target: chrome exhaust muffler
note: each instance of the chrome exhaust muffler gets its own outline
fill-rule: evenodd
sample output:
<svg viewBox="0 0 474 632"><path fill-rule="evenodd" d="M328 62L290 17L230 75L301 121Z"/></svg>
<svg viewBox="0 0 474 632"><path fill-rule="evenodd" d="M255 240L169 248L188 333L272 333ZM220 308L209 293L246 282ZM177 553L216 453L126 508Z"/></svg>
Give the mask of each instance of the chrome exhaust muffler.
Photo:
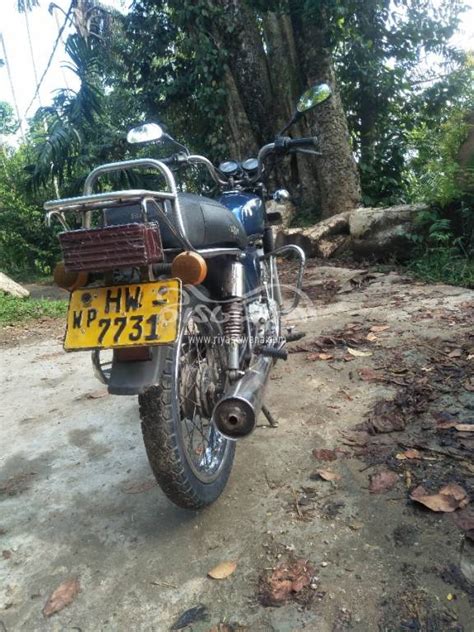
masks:
<svg viewBox="0 0 474 632"><path fill-rule="evenodd" d="M260 356L256 363L248 369L244 376L232 385L230 387L224 396L216 405L213 412L213 421L220 433L227 438L235 440L248 435L255 429L258 415L261 410L264 390L274 358L265 356Z"/></svg>

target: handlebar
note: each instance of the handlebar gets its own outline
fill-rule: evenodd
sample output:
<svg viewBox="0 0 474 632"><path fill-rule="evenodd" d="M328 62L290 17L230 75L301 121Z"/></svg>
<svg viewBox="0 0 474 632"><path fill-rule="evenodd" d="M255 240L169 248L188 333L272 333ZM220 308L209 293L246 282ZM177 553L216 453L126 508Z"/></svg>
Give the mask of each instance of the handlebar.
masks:
<svg viewBox="0 0 474 632"><path fill-rule="evenodd" d="M307 138L302 138L288 139L287 145L289 148L308 147L315 147L317 143L317 137L305 137Z"/></svg>
<svg viewBox="0 0 474 632"><path fill-rule="evenodd" d="M264 171L264 162L268 155L273 152L283 154L287 153L292 150L296 150L300 147L303 152L308 147L315 148L317 141L316 137L297 138L283 137L278 137L275 141L264 146L259 150L258 157L258 168L256 174L252 177L248 178L247 182L254 183L258 181L262 176ZM180 154L176 154L170 157L161 159L161 162L169 166L179 166L180 164L193 165L201 164L205 166L215 183L219 186L226 186L230 182L221 178L220 173L206 157L200 155Z"/></svg>

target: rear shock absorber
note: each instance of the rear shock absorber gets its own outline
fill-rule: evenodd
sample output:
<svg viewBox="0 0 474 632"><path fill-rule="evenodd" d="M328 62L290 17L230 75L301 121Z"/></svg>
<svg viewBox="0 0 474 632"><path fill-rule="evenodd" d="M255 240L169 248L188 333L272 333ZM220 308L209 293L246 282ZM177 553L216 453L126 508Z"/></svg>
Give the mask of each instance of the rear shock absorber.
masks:
<svg viewBox="0 0 474 632"><path fill-rule="evenodd" d="M224 305L223 309L225 321L224 326L224 333L228 350L228 369L234 371L239 370L239 351L242 340L244 328L243 323L243 303L241 298L237 300L233 300Z"/></svg>
<svg viewBox="0 0 474 632"><path fill-rule="evenodd" d="M226 276L227 277L224 289L225 302L222 307L224 318L224 333L227 349L227 362L228 370L233 373L234 378L239 368L240 346L241 345L244 331L244 306L243 302L244 294L244 268L241 262L235 261L230 266Z"/></svg>

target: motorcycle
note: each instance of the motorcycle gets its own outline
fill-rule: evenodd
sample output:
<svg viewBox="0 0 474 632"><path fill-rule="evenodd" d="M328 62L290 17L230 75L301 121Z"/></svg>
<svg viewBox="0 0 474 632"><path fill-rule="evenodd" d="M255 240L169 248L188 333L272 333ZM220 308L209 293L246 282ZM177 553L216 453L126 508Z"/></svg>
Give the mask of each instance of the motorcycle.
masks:
<svg viewBox="0 0 474 632"><path fill-rule="evenodd" d="M177 506L197 510L215 501L223 491L231 472L237 441L254 431L261 410L271 425L277 425L262 401L270 370L278 359L286 359L288 335L283 334L281 318L298 305L305 263L304 251L294 245L274 248L272 225L277 219L266 212L269 158L300 152L318 155L315 138L291 138L283 134L308 111L331 96L331 90L327 84L319 84L306 91L298 102L292 118L275 140L259 149L258 156L239 162L227 160L216 167L204 156L194 155L153 122L131 129L126 139L131 143L172 143L177 150L165 159L141 158L97 166L86 178L83 196L46 202L47 221L58 220L64 229L59 236L63 259L55 269L56 284L71 291L64 342L65 351L91 351L95 373L113 395L138 395L143 437L151 469L163 491ZM158 190L136 189L94 191L101 176L139 170L153 171L166 185ZM175 174L188 167L206 169L219 193L213 198L178 190ZM295 291L291 305L285 308L278 276L277 258L293 254L299 261ZM272 197L281 201L289 198L287 191L279 190ZM71 216L80 221L80 229L69 224Z"/></svg>

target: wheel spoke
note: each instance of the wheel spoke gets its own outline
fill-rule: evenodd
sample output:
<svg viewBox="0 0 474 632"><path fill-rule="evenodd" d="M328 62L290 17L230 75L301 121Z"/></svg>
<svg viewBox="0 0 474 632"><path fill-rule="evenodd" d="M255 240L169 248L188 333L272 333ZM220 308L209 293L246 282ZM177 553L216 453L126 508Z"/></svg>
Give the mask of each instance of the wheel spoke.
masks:
<svg viewBox="0 0 474 632"><path fill-rule="evenodd" d="M211 423L210 416L218 395L223 390L219 380L223 378L223 373L219 369L221 364L219 348L200 341L199 335L210 335L214 329L207 327L205 332L200 331L191 315L185 326L185 330L181 340L181 347L178 354L179 360L178 376L181 425L184 425L183 436L187 458L192 468L198 476L204 480L209 480L216 476L226 450L226 440L219 435Z"/></svg>

